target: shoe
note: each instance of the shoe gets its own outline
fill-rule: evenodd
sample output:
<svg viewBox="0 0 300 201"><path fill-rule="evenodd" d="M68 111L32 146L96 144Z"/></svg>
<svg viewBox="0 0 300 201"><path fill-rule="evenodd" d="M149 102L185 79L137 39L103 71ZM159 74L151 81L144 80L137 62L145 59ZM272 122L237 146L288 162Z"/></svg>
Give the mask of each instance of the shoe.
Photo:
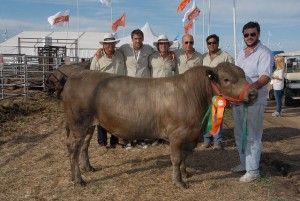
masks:
<svg viewBox="0 0 300 201"><path fill-rule="evenodd" d="M236 173L246 171L243 165L240 164L236 166L232 168L231 167L231 172Z"/></svg>
<svg viewBox="0 0 300 201"><path fill-rule="evenodd" d="M120 149L124 147L120 144L114 144L110 146L111 148Z"/></svg>
<svg viewBox="0 0 300 201"><path fill-rule="evenodd" d="M209 148L211 146L211 142L209 141L204 141L204 144L203 142L202 147L207 148Z"/></svg>
<svg viewBox="0 0 300 201"><path fill-rule="evenodd" d="M107 147L103 145L99 147L99 151L102 153L107 151Z"/></svg>
<svg viewBox="0 0 300 201"><path fill-rule="evenodd" d="M224 148L221 142L216 142L215 144L214 142L213 149L214 150L224 150Z"/></svg>
<svg viewBox="0 0 300 201"><path fill-rule="evenodd" d="M145 149L149 147L148 146L145 142L140 142L139 141L138 146Z"/></svg>
<svg viewBox="0 0 300 201"><path fill-rule="evenodd" d="M259 179L259 175L255 176L249 173L250 172L245 172L247 173L245 174L241 177L240 177L239 181L241 182L248 183L253 181L257 179L258 177Z"/></svg>
<svg viewBox="0 0 300 201"><path fill-rule="evenodd" d="M130 142L125 145L125 149L131 149L132 147L132 143Z"/></svg>
<svg viewBox="0 0 300 201"><path fill-rule="evenodd" d="M280 113L276 111L272 113L272 117L278 117L282 116L282 113Z"/></svg>

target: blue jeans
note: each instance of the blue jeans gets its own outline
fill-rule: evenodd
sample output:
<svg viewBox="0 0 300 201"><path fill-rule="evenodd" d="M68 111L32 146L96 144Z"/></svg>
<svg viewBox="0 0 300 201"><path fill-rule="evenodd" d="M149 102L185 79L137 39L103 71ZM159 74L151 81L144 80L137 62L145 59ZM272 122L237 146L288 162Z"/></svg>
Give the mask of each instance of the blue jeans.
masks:
<svg viewBox="0 0 300 201"><path fill-rule="evenodd" d="M248 121L248 127L247 141L244 153L242 153L242 145L243 127L244 109L243 105L233 105L234 126L235 125L234 129L234 133L235 141L237 146L241 164L245 167L246 171L255 176L259 176L259 164L261 155L262 147L263 122L264 115L265 105L260 104L248 106Z"/></svg>
<svg viewBox="0 0 300 201"><path fill-rule="evenodd" d="M276 111L280 113L281 113L282 101L282 91L280 90L274 90L274 94L276 101Z"/></svg>
<svg viewBox="0 0 300 201"><path fill-rule="evenodd" d="M210 132L205 133L203 137L204 137L204 141L212 142L213 141L215 143L221 142L222 141L223 125L223 121L220 126L215 135L210 134Z"/></svg>

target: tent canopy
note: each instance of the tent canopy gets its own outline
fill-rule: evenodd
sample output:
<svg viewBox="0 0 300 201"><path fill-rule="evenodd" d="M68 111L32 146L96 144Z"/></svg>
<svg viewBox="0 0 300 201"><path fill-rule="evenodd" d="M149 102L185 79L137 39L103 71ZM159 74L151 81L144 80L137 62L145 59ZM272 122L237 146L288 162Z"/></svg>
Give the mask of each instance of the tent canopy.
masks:
<svg viewBox="0 0 300 201"><path fill-rule="evenodd" d="M75 57L75 48L76 50L75 42L78 38L78 57L83 58L91 58L94 54L101 46L99 43L105 33L97 32L52 32L42 32L28 31L24 31L4 41L0 45L0 53L5 54L18 54L20 49L20 54L33 55L37 55L37 48L46 45L47 40L52 40L51 45L56 46L63 46L68 49L67 56ZM153 44L158 38L156 34L152 30L148 22L146 22L144 26L140 29L144 32L144 44L148 44L154 47ZM123 44L130 43L132 42L131 35L119 38L120 42L116 45L119 47ZM21 42L20 47L18 45L19 39L31 39L29 43ZM178 41L174 41L172 48L178 48L179 46ZM60 39L60 45L55 43Z"/></svg>

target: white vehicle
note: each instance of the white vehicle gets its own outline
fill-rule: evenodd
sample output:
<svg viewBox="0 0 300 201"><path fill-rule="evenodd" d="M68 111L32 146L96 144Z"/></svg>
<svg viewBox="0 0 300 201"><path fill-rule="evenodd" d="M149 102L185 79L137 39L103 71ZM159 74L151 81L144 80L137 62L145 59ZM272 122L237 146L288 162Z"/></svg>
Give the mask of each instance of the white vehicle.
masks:
<svg viewBox="0 0 300 201"><path fill-rule="evenodd" d="M283 101L283 105L288 106L292 105L294 100L300 99L300 51L295 51L293 52L289 52L277 54L279 56L283 56L285 59L285 73L284 80L285 78L285 83L283 91L284 92ZM273 90L272 88L269 92L269 97L270 99L274 99L274 95Z"/></svg>

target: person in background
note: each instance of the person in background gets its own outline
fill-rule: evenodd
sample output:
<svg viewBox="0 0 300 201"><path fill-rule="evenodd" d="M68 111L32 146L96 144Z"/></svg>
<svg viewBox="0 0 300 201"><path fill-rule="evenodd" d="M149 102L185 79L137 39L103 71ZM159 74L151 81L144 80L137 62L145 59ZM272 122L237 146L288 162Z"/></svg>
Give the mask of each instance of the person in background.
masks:
<svg viewBox="0 0 300 201"><path fill-rule="evenodd" d="M149 58L151 77L155 78L156 77L167 77L172 76L178 74L178 72L176 64L176 60L172 59L170 50L168 49L173 45L173 41L169 41L168 37L164 34L163 34L158 37L158 41L153 43L153 45L158 48L156 49L159 51L154 52Z"/></svg>
<svg viewBox="0 0 300 201"><path fill-rule="evenodd" d="M276 101L276 111L272 113L273 118L274 117L278 117L282 116L281 108L282 106L282 100L281 102L282 96L282 90L284 87L284 58L281 56L275 56L275 64L276 70L274 71L272 75L273 83L274 94Z"/></svg>
<svg viewBox="0 0 300 201"><path fill-rule="evenodd" d="M183 73L190 68L197 66L202 66L203 62L203 59L202 54L194 50L194 39L192 35L188 34L187 34L182 37L182 48L173 51L176 57L177 66L179 74L181 74Z"/></svg>
<svg viewBox="0 0 300 201"><path fill-rule="evenodd" d="M131 44L124 44L118 48L122 53L125 59L125 63L127 71L127 75L133 77L141 77L146 78L150 77L149 58L149 57L154 51L154 50L150 45L144 44L143 43L144 39L144 35L142 31L140 29L136 29L131 32L131 36L132 42ZM143 148L147 148L148 147L145 142L144 140L138 140L137 142L139 146ZM127 143L125 139L125 141L126 145L124 146L128 149L132 147L132 141L131 141ZM102 56L101 49L100 49L96 52L95 56L99 58L100 57Z"/></svg>
<svg viewBox="0 0 300 201"><path fill-rule="evenodd" d="M114 38L113 34L108 33L104 35L103 39L104 40L99 42L103 46L101 55L102 53L101 59L96 56L93 57L90 67L90 70L95 70L103 72L111 73L121 75L126 75L125 62L124 57L120 51L116 50L116 45L119 41ZM98 143L100 147L100 151L104 151L107 150L107 132L104 128L99 125L98 126ZM118 138L112 134L111 133L110 141L110 145L113 149L114 148L118 145Z"/></svg>
<svg viewBox="0 0 300 201"><path fill-rule="evenodd" d="M233 63L233 58L226 52L222 51L219 47L219 38L216 34L212 34L206 38L207 48L208 48L208 52L203 55L203 65L206 66L211 67L215 67L220 63L224 62L228 62ZM211 133L207 132L209 133L204 134L204 140L203 147L207 148L211 146L213 140L213 149L216 150L222 150L224 149L221 140L222 142L222 132L223 122L215 135L211 135Z"/></svg>
<svg viewBox="0 0 300 201"><path fill-rule="evenodd" d="M171 51L168 49L173 45L173 41L169 41L168 37L164 34L163 34L159 36L157 41L152 44L159 50L150 55L149 60L150 65L151 77L155 78L160 77L168 77L179 74L178 73L178 71L175 58L173 59ZM164 140L158 139L152 143L152 145L156 145L162 143L164 143Z"/></svg>
<svg viewBox="0 0 300 201"><path fill-rule="evenodd" d="M258 93L258 97L256 101L250 105L238 104L233 104L234 130L234 135L240 159L240 164L230 169L233 172L247 172L238 180L241 182L247 183L255 180L260 177L259 165L262 148L263 120L264 116L264 112L267 102L267 98L268 92L267 85L270 81L271 73L274 62L273 54L267 47L263 45L259 39L260 37L260 25L256 22L251 21L244 25L242 32L246 46L238 53L237 58L236 65L240 67L245 73L246 78L253 88L257 89ZM247 118L247 135L243 134L243 122L244 118ZM246 137L246 141L244 145L243 137Z"/></svg>

